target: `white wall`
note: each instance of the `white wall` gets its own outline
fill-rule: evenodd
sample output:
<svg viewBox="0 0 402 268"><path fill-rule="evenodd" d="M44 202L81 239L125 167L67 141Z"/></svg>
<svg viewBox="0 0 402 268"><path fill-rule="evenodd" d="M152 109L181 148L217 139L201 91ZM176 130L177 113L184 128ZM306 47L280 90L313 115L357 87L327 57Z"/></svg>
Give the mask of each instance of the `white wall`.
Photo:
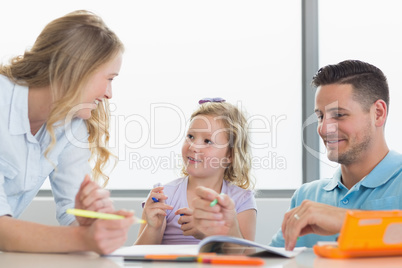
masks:
<svg viewBox="0 0 402 268"><path fill-rule="evenodd" d="M257 206L258 210L257 219L256 241L263 244L267 244L270 242L273 235L281 226L283 215L287 210L290 203L290 198L257 198ZM26 211L21 215L20 219L51 225L58 225L58 224L55 218L55 205L52 197L36 197ZM116 209L132 209L136 211L136 215L140 217L142 212L141 203L145 198L137 197L139 198L115 198L113 199ZM129 237L125 245L132 245L137 237L139 225L133 225L129 232Z"/></svg>
<svg viewBox="0 0 402 268"><path fill-rule="evenodd" d="M0 62L6 63L12 56L20 55L35 42L36 37L48 22L76 9L88 9L103 17L105 22L121 39L125 46L123 64L118 76L113 82L113 96L111 100L110 147L120 162L109 175L108 189L149 189L156 183L166 183L178 177L182 166L181 147L183 143L189 117L198 106L198 100L207 97L221 97L245 111L249 122L250 142L253 174L256 178L256 189L296 189L302 184L302 143L293 135L302 135L301 108L301 8L300 1L289 0L281 1L250 1L214 0L192 1L183 0L169 1L160 0L146 1L118 1L114 4L106 0L71 0L62 2L50 0L15 0L1 2L0 25L8 25L1 28L1 36L13 36L0 42ZM51 189L47 179L42 189ZM266 92L268 97L257 97ZM14 16L17 9L19 19Z"/></svg>

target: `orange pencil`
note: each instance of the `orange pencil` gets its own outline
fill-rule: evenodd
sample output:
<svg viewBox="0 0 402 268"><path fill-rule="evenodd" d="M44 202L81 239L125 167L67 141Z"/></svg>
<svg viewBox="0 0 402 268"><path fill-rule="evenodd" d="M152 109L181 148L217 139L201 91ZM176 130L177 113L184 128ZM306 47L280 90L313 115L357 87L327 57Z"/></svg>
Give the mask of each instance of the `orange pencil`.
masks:
<svg viewBox="0 0 402 268"><path fill-rule="evenodd" d="M154 254L156 255L148 254L150 255L146 255L143 257L147 259L162 260L175 260L181 258L195 258L198 256L196 255L163 255L165 254L159 255Z"/></svg>
<svg viewBox="0 0 402 268"><path fill-rule="evenodd" d="M265 264L265 261L261 258L242 256L233 256L228 255L224 256L201 256L198 258L198 262L203 263L215 264L232 265L251 265L256 266Z"/></svg>

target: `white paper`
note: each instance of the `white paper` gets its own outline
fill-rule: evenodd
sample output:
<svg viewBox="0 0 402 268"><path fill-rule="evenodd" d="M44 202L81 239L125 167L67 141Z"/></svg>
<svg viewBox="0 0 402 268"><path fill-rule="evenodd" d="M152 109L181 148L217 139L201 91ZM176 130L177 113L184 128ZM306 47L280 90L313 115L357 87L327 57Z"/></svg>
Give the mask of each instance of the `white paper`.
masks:
<svg viewBox="0 0 402 268"><path fill-rule="evenodd" d="M290 258L296 256L306 249L306 247L298 247L291 251L287 251L283 248L272 247L264 245L251 241L243 239L233 237L225 236L211 236L204 239L197 245L136 245L128 247L123 247L119 249L108 255L109 256L143 256L152 254L153 255L195 255L199 254L202 246L208 243L213 242L224 242L233 243L246 246L259 248L264 250L270 253L273 253L279 256Z"/></svg>
<svg viewBox="0 0 402 268"><path fill-rule="evenodd" d="M134 245L127 247L123 247L107 255L110 256L143 256L152 254L153 255L198 255L198 245Z"/></svg>

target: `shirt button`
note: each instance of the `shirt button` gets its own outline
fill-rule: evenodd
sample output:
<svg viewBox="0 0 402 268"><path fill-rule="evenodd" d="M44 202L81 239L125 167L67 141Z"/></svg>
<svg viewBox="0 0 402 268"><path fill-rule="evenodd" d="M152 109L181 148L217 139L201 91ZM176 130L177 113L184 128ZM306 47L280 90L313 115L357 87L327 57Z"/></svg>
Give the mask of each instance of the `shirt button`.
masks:
<svg viewBox="0 0 402 268"><path fill-rule="evenodd" d="M347 199L345 199L341 202L345 205L347 205L349 202L349 200Z"/></svg>

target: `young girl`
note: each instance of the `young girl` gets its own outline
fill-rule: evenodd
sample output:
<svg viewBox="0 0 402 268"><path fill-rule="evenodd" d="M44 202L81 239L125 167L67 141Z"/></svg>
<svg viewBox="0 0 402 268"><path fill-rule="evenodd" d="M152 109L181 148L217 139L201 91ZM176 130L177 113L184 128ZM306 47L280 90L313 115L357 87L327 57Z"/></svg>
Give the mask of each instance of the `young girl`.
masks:
<svg viewBox="0 0 402 268"><path fill-rule="evenodd" d="M184 163L183 171L184 177L175 180L163 186L159 186L152 189L144 205L143 218L147 223L141 226L136 244L196 244L206 236L220 233L205 233L199 230L195 223L196 215L192 215L194 206L192 201L196 196L196 187L203 186L221 194L220 199L224 200L232 198L235 202L226 212L222 210L216 217L221 219L218 224L225 225L225 217L234 217L225 234L241 237L250 240L254 240L256 224L256 204L253 191L249 190L250 184L250 161L248 149L248 136L245 117L234 105L227 103L222 98L200 100L200 108L192 114L190 124L185 141L182 148L182 155ZM216 209L222 207L217 204Z"/></svg>

